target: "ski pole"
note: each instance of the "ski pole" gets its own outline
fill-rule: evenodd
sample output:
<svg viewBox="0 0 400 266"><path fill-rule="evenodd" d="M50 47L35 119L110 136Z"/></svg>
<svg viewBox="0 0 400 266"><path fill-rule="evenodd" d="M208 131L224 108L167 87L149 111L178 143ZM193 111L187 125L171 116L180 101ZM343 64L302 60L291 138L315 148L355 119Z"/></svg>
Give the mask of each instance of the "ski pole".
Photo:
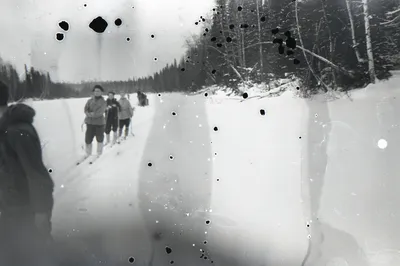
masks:
<svg viewBox="0 0 400 266"><path fill-rule="evenodd" d="M130 129L132 136L135 136L133 132L133 127L132 123L133 125L132 120L131 118Z"/></svg>

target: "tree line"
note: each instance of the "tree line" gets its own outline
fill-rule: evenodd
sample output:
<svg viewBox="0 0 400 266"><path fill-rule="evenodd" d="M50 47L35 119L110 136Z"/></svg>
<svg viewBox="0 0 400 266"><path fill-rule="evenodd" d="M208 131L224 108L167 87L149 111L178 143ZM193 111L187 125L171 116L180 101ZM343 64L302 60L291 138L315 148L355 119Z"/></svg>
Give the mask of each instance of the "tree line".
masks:
<svg viewBox="0 0 400 266"><path fill-rule="evenodd" d="M312 92L342 89L347 90L390 77L390 70L400 68L400 2L396 0L305 0L300 2L289 0L216 0L216 6L207 18L202 16L194 23L202 28L202 34L187 41L187 52L178 63L174 62L152 76L140 79L141 83L161 91L189 90L214 84L234 87L247 82L265 83L292 75L300 79L302 88Z"/></svg>
<svg viewBox="0 0 400 266"><path fill-rule="evenodd" d="M155 92L196 91L204 86L217 85L232 87L238 91L240 85L246 83L265 83L267 90L269 82L290 76L299 78L303 92L310 92L357 88L376 81L390 77L390 70L400 68L400 0L304 0L300 2L291 0L216 0L216 4L209 14L199 17L194 23L201 28L201 34L192 36L186 40L186 52L180 59L168 64L161 70L150 76L122 81L106 81L100 82L107 90L117 92ZM15 100L26 98L35 98L88 97L95 82L89 81L78 83L62 83L52 81L49 74L25 66L24 72L20 76L13 66L0 60L0 78L11 87L11 97Z"/></svg>

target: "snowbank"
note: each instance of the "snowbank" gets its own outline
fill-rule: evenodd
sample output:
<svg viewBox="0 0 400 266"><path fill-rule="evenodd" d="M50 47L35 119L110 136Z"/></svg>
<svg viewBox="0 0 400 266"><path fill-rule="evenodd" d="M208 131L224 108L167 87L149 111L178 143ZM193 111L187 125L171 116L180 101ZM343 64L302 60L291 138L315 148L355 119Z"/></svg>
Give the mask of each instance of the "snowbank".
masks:
<svg viewBox="0 0 400 266"><path fill-rule="evenodd" d="M223 244L229 252L246 256L257 256L260 250L264 250L265 258L257 258L268 265L300 265L308 247L308 233L312 240L309 265L328 265L325 263L347 263L351 265L397 265L400 258L396 250L400 244L400 234L397 229L400 219L398 212L400 203L398 174L400 170L398 161L400 148L400 117L395 114L400 113L400 75L396 74L393 78L350 93L350 97L344 95L335 101L329 95L319 95L311 99L302 99L295 97L293 91L289 91L276 98L254 98L243 101L236 101L215 89L208 102L208 115L211 125L219 127L217 132L210 128L215 155L214 160L214 183L212 197L212 207L213 227L209 234L218 246ZM266 112L261 116L260 109Z"/></svg>
<svg viewBox="0 0 400 266"><path fill-rule="evenodd" d="M293 93L287 92L280 97L246 101L241 103L220 98L217 105L212 95L207 106L214 157L213 162L214 179L212 197L212 227L209 233L210 245L221 246L225 248L222 252L237 254L241 259L256 258L265 265L298 265L304 256L307 243L305 225L301 201L301 167L300 163L301 153L301 142L299 138L302 129L301 116L306 110L306 106L304 102L294 97ZM265 115L261 114L260 110L265 110ZM218 131L214 131L214 127L218 127Z"/></svg>

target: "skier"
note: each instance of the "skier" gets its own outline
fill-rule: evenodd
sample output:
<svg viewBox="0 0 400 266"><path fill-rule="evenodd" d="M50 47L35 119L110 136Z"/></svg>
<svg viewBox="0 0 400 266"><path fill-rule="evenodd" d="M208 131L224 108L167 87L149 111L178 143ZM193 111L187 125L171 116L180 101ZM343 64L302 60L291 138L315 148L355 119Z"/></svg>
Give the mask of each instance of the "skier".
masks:
<svg viewBox="0 0 400 266"><path fill-rule="evenodd" d="M134 109L131 104L129 100L126 97L126 93L121 93L121 97L119 101L120 108L119 119L119 137L122 138L122 133L125 126L125 132L124 130L125 135L124 138L128 137L130 122L131 124L131 118L133 117Z"/></svg>
<svg viewBox="0 0 400 266"><path fill-rule="evenodd" d="M111 129L113 132L113 138L112 145L113 145L117 142L118 136L118 115L121 109L121 107L119 103L115 98L115 93L113 92L109 92L107 101L106 122L105 132L106 134L106 145L110 143L110 135Z"/></svg>
<svg viewBox="0 0 400 266"><path fill-rule="evenodd" d="M85 120L86 128L85 138L86 150L86 157L91 156L93 147L92 144L94 137L96 137L97 143L97 155L98 157L102 154L103 150L104 134L106 121L104 115L107 108L107 104L102 95L104 89L99 85L94 85L93 90L94 96L88 100L84 108L84 111L86 116Z"/></svg>
<svg viewBox="0 0 400 266"><path fill-rule="evenodd" d="M7 85L0 81L0 213L0 265L11 265L20 266L24 265L45 266L55 264L49 264L51 259L48 250L52 246L51 225L51 218L54 201L53 196L54 183L42 160L42 149L38 134L32 123L35 115L35 110L24 104L8 105L9 94Z"/></svg>

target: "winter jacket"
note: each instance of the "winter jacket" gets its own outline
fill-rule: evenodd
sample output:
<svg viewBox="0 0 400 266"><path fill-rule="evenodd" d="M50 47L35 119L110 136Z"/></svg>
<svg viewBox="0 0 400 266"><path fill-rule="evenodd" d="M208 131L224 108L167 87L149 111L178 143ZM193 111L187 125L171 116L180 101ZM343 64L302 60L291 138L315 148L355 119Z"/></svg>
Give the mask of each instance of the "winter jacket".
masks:
<svg viewBox="0 0 400 266"><path fill-rule="evenodd" d="M106 104L107 102L107 107L106 114L107 120L117 120L118 118L118 114L121 109L121 107L118 101L114 98L115 99L107 99Z"/></svg>
<svg viewBox="0 0 400 266"><path fill-rule="evenodd" d="M35 110L24 104L16 104L8 107L3 115L0 119L0 211L8 212L12 212L16 210L23 210L32 211L36 213L51 213L54 204L53 195L54 184L48 171L44 165L42 159L42 149L39 137L32 123L35 115Z"/></svg>
<svg viewBox="0 0 400 266"><path fill-rule="evenodd" d="M107 106L106 102L103 97L92 97L92 98L88 100L84 108L84 111L86 115L85 122L86 124L93 125L104 125L106 124L105 117L104 115L107 108Z"/></svg>
<svg viewBox="0 0 400 266"><path fill-rule="evenodd" d="M124 120L132 117L133 116L134 108L132 108L130 101L126 98L121 98L119 101L119 103L121 107L120 113L119 114L119 118L120 120Z"/></svg>

